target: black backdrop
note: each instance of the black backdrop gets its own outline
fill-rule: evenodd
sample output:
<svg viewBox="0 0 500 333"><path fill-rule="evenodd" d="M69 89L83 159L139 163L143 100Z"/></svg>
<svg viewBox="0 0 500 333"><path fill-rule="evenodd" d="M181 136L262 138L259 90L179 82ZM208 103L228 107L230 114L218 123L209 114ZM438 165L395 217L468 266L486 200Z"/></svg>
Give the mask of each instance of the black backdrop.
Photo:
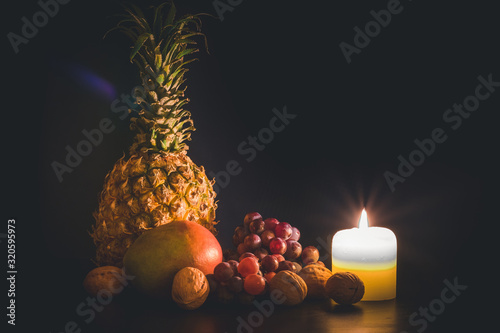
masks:
<svg viewBox="0 0 500 333"><path fill-rule="evenodd" d="M371 224L391 228L398 237L398 297L415 300L415 310L440 294L443 280L456 278L469 287L462 299L448 309L440 320L454 327L478 322L476 309L488 317L486 302L494 285L495 231L497 192L497 125L500 88L496 88L456 130L443 120L443 113L475 92L479 76L500 82L498 35L500 24L493 4L486 1L445 2L403 1L389 23L347 62L339 44L343 42L354 45L355 27L364 28L367 22L375 20L370 12L384 10L391 1L353 2L243 1L220 18L204 18L203 29L207 36L209 55L203 48L187 74L189 105L197 130L193 133L188 154L212 176L226 169L228 161L237 161L242 171L219 184L218 238L224 248L231 247L232 232L250 210L288 222L301 229L303 246L327 243L335 231L356 226L362 207L366 207ZM105 174L133 141L127 121L113 110L113 100L122 106L121 97L139 83L137 68L128 61L129 41L117 33L103 39L103 34L116 23L112 15L121 11L118 1L72 1L63 5L15 54L7 33L22 34L23 17L31 18L41 7L36 1L8 2L3 9L4 98L3 129L5 156L3 220L17 219L18 322L54 332L65 322L64 308L75 308L67 295L81 286L82 271L75 267L86 266L96 251L88 234ZM417 147L414 141L428 139L435 128L442 128L447 137L419 167L392 191L383 175L387 171L397 173L399 154L407 159ZM64 164L68 146L74 149L85 137L82 131L98 128L102 119L109 119L113 128L60 182L53 169L54 160ZM274 110L284 111L295 116L250 162L237 149L251 136L266 135ZM179 13L205 12L218 16L211 1L192 1L176 1ZM132 1L146 7L159 1Z"/></svg>

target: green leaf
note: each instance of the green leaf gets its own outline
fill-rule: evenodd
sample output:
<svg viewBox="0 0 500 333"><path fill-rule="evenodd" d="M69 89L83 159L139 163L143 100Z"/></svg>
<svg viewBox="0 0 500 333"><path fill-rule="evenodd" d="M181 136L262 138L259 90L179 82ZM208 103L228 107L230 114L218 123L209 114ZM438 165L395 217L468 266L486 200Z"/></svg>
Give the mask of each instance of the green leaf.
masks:
<svg viewBox="0 0 500 333"><path fill-rule="evenodd" d="M163 150L167 150L168 146L167 140L165 138L164 140L160 140L161 149Z"/></svg>
<svg viewBox="0 0 500 333"><path fill-rule="evenodd" d="M160 53L156 53L155 56L155 65L157 72L162 66L162 57Z"/></svg>
<svg viewBox="0 0 500 333"><path fill-rule="evenodd" d="M128 28L123 27L122 24L127 22L134 23L135 23L135 20L128 18L126 19L124 19L118 22L116 26L108 30L103 37L104 38L111 32L115 30L128 30ZM134 37L130 35L128 36L134 39ZM134 34L132 30L131 32L133 34Z"/></svg>
<svg viewBox="0 0 500 333"><path fill-rule="evenodd" d="M156 79L157 83L161 85L162 85L165 79L165 75L163 74L161 74L157 76Z"/></svg>
<svg viewBox="0 0 500 333"><path fill-rule="evenodd" d="M176 81L180 79L182 79L182 77L184 74L188 69L180 67L181 68L179 68L171 74L169 76L169 81L166 87L167 89L171 88L168 86L171 85Z"/></svg>
<svg viewBox="0 0 500 333"><path fill-rule="evenodd" d="M165 26L173 24L175 18L176 12L176 8L173 2L171 2L171 6L166 18L164 26Z"/></svg>
<svg viewBox="0 0 500 333"><path fill-rule="evenodd" d="M184 57L185 56L199 51L198 49L194 48L189 48L182 51L181 51L177 57L180 58Z"/></svg>
<svg viewBox="0 0 500 333"><path fill-rule="evenodd" d="M132 7L132 9L136 12L138 17L145 20L145 16L141 9L137 6L132 3L129 3L130 7Z"/></svg>
<svg viewBox="0 0 500 333"><path fill-rule="evenodd" d="M144 17L144 16L140 10L137 6L132 6L136 8L136 12L135 13L131 10L133 9L125 8L125 10L140 28L145 32L151 32L148 23ZM139 12L137 10L138 8Z"/></svg>
<svg viewBox="0 0 500 333"><path fill-rule="evenodd" d="M131 62L142 47L148 38L150 38L151 34L149 33L144 33L138 37L135 45L134 46L130 55L130 60Z"/></svg>
<svg viewBox="0 0 500 333"><path fill-rule="evenodd" d="M138 36L138 35L133 29L122 26L118 26L115 28L119 29L127 36L133 41L136 41Z"/></svg>

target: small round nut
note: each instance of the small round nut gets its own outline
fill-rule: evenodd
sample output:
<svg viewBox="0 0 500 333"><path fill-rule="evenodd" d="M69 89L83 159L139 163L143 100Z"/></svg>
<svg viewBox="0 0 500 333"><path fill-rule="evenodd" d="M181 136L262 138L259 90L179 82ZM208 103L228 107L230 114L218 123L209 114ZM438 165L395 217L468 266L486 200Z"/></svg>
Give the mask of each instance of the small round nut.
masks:
<svg viewBox="0 0 500 333"><path fill-rule="evenodd" d="M311 264L306 266L298 273L301 278L306 282L308 290L307 294L307 298L319 299L328 297L326 294L325 287L327 280L332 276L332 272L328 269L320 265L315 264Z"/></svg>
<svg viewBox="0 0 500 333"><path fill-rule="evenodd" d="M284 270L277 273L271 280L269 284L271 292L272 294L276 290L280 291L283 295L284 300L283 304L288 305L296 305L302 302L305 298L307 294L307 286L304 280L297 274L288 270Z"/></svg>
<svg viewBox="0 0 500 333"><path fill-rule="evenodd" d="M364 297L365 287L363 282L356 274L349 272L339 272L332 275L328 280L325 286L326 292L329 297L339 304L353 304L358 302Z"/></svg>
<svg viewBox="0 0 500 333"><path fill-rule="evenodd" d="M122 269L114 266L103 266L92 269L86 276L83 282L83 287L90 295L95 296L100 292L109 292L113 295L117 295L123 290L125 285L127 285L123 283L124 280L122 272Z"/></svg>
<svg viewBox="0 0 500 333"><path fill-rule="evenodd" d="M186 267L177 272L173 280L172 291L172 298L181 308L190 310L198 308L204 303L208 296L210 291L209 283L206 277L202 271L193 267Z"/></svg>

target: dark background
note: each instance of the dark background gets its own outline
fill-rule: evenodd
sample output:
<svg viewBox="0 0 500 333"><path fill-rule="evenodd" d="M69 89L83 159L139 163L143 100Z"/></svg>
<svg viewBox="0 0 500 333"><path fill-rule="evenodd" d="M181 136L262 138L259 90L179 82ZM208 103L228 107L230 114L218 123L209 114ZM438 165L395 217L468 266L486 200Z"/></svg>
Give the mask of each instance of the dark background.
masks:
<svg viewBox="0 0 500 333"><path fill-rule="evenodd" d="M444 279L457 280L469 287L426 331L441 331L483 325L492 315L488 303L496 287L496 244L493 240L497 218L497 126L500 92L496 91L455 131L441 119L445 111L474 93L480 75L500 81L498 34L500 24L495 6L489 1L439 2L402 0L403 9L348 65L338 45L342 42L353 43L355 25L361 28L373 18L369 12L387 8L385 1L245 1L224 14L224 20L205 17L203 28L208 40L209 54L202 48L187 74L189 105L196 127L188 155L209 173L224 170L228 161L237 160L243 168L218 195L219 240L223 248L231 247L232 232L250 210L291 223L302 231L302 246L327 244L336 231L356 226L362 207L366 207L371 224L392 229L398 237L398 300L406 309L393 331L416 331L408 325L408 315L440 295ZM5 150L3 219L16 218L18 329L25 325L41 331L59 332L68 320L77 318L73 309L85 298L80 286L95 252L89 233L104 177L133 141L127 122L111 111L111 103L139 83L137 67L128 61L130 42L118 33L101 38L117 21L112 15L122 11L118 1L72 1L65 5L15 54L6 36L3 41L4 77L3 139ZM385 171L397 172L399 154L407 157L416 147L413 140L429 138L432 130L441 127L449 137L392 193L383 176ZM64 162L67 144L74 148L84 137L81 131L97 128L102 118L110 118L116 128L59 183L50 163ZM284 109L297 116L250 163L236 150L239 144L269 125L273 108ZM40 8L35 0L5 3L2 15L4 37L11 31L20 35L23 15L30 19ZM216 13L211 1L176 1L179 13ZM132 1L144 8L161 1ZM322 248L326 264L330 265L327 249ZM98 329L88 325L83 332Z"/></svg>

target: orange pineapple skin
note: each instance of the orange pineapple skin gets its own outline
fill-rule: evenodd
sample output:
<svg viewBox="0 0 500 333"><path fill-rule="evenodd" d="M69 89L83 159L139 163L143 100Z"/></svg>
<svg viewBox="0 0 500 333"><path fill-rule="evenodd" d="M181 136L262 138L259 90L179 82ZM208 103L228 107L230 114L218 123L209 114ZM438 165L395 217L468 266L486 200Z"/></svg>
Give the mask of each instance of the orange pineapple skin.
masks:
<svg viewBox="0 0 500 333"><path fill-rule="evenodd" d="M94 212L95 224L92 229L91 235L96 246L96 262L99 266L106 265L122 267L124 254L130 246L144 231L178 220L186 220L195 222L205 227L215 235L217 234L215 216L217 205L215 200L216 194L213 188L214 181L208 179L202 166L197 166L186 154L186 150L177 153L157 152L149 152L133 154L129 159L121 158L116 162L112 170L106 175L103 189L100 195L98 209Z"/></svg>

